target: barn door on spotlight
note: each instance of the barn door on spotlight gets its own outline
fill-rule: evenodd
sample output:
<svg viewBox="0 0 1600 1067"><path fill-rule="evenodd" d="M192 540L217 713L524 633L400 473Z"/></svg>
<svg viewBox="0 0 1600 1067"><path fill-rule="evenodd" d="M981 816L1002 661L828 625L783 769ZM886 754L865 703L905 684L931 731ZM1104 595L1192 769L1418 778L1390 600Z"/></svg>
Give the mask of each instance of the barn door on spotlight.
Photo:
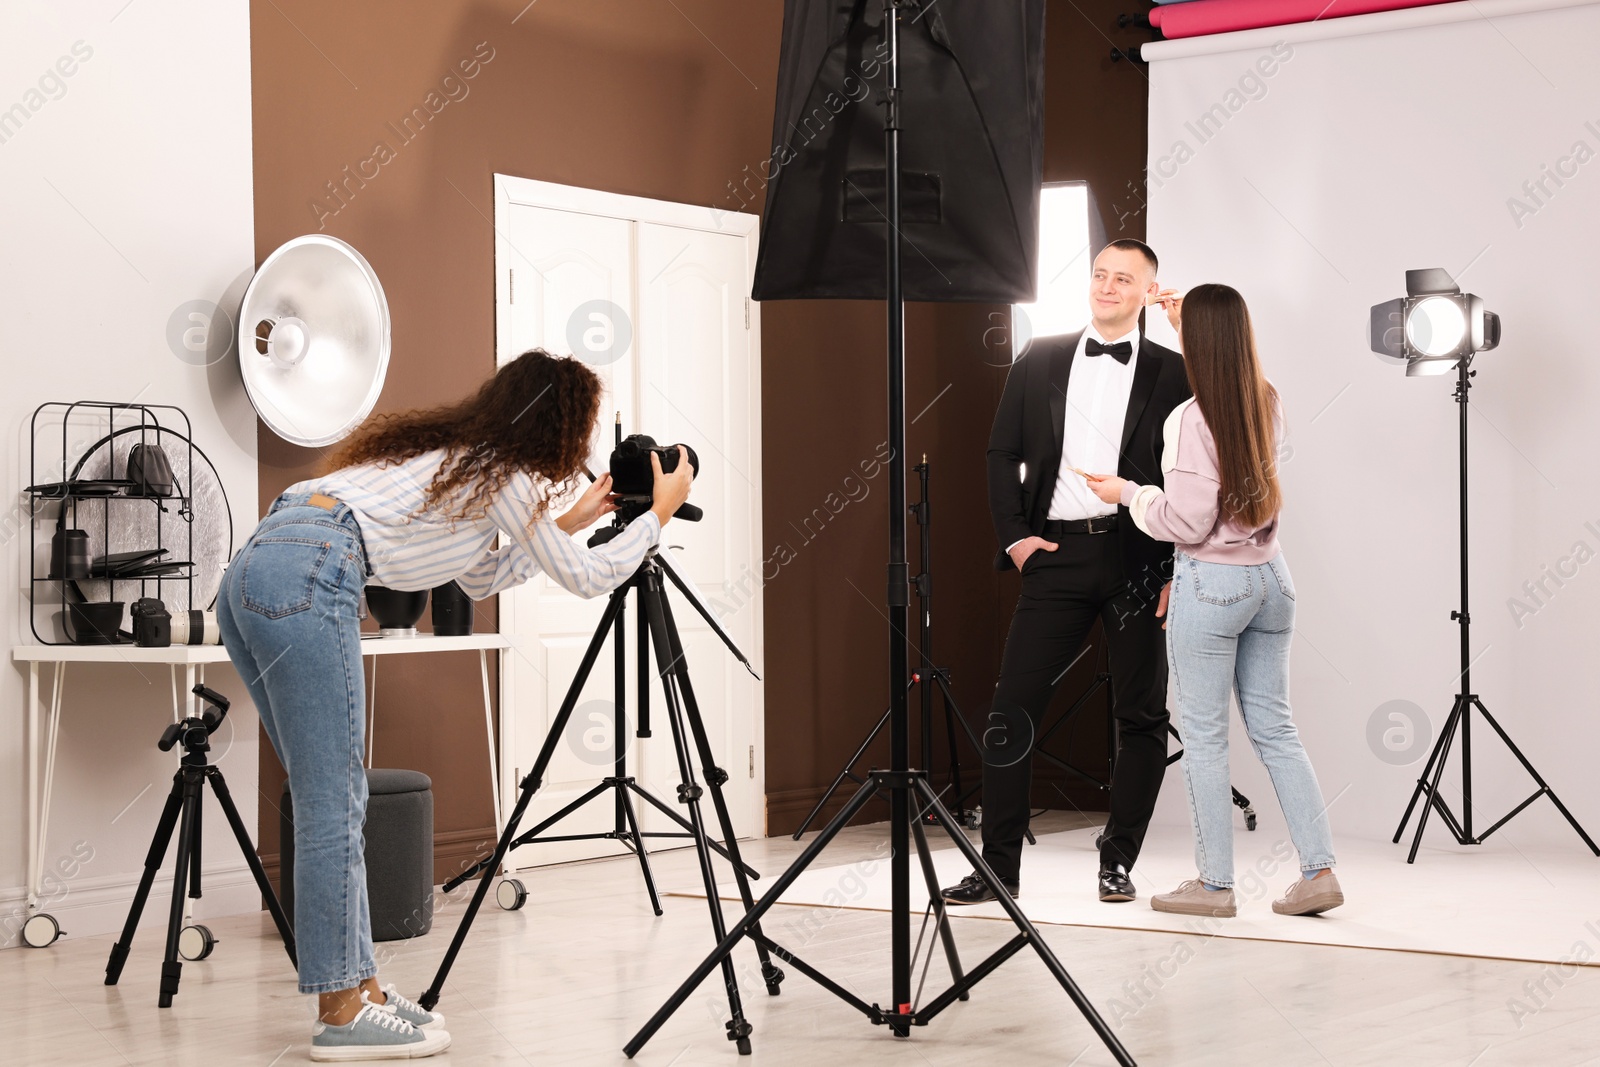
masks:
<svg viewBox="0 0 1600 1067"><path fill-rule="evenodd" d="M1044 0L937 0L903 5L901 27L903 269L906 300L1019 303L1034 297L1042 146ZM804 298L882 299L886 296L883 102L888 68L882 46L882 0L787 0L771 157L761 164L767 199L753 293L757 300Z"/></svg>

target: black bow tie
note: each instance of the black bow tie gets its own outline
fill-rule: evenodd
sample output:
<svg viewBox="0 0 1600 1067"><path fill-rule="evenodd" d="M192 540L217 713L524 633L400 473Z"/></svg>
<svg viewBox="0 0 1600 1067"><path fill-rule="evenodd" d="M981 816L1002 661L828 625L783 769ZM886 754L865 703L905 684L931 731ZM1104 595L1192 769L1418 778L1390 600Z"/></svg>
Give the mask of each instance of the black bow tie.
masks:
<svg viewBox="0 0 1600 1067"><path fill-rule="evenodd" d="M1132 345L1130 341L1122 341L1109 344L1105 344L1093 338L1088 338L1086 345L1086 356L1097 356L1105 354L1110 355L1122 364L1127 364L1132 356Z"/></svg>

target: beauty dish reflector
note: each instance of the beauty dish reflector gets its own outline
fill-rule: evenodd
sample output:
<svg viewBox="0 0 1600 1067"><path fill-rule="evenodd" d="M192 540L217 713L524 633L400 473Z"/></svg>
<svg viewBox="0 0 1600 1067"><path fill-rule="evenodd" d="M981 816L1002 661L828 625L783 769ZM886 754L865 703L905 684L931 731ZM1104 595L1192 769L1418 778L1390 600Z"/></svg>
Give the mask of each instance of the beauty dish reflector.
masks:
<svg viewBox="0 0 1600 1067"><path fill-rule="evenodd" d="M336 238L320 234L299 237L284 244L267 257L247 287L238 320L238 347L242 379L255 410L274 433L293 443L309 447L324 446L344 438L370 414L383 385L390 353L390 314L382 287L370 264L352 246Z"/></svg>

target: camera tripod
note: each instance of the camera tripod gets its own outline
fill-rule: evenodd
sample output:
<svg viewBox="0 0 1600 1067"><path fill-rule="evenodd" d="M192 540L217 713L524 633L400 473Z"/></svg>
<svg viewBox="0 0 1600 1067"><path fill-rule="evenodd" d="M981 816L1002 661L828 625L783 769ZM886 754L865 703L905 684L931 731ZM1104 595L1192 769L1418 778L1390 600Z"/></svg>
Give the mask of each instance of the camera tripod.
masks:
<svg viewBox="0 0 1600 1067"><path fill-rule="evenodd" d="M726 937L726 926L711 857L714 852L731 861L739 891L747 909L754 903L748 879L758 875L742 861L722 787L729 775L716 763L693 690L680 637L664 587L663 575L672 580L749 670L749 662L661 549L652 549L634 575L612 593L533 767L520 783L520 794L492 853L445 886L448 890L477 874L480 881L432 983L418 1001L431 1011L498 869L511 849L537 841L615 839L637 855L655 913L662 914L644 844L651 837L688 838L694 842L716 940ZM618 739L615 773L555 814L518 837L518 827L540 785L607 637L614 631L617 638ZM622 643L624 604L630 590L639 594L639 677L642 729L648 730L644 699L648 684L650 647L658 664L680 777L676 799L689 810L686 820L625 775L621 705L625 689ZM615 798L619 821L612 832L540 838L539 834L590 801L610 792ZM731 1013L727 1036L748 1053L750 1026L745 1019L731 959L723 959L723 969ZM684 829L680 832L641 833L632 799L633 794L657 808ZM698 758L723 839L721 845L708 836L700 803L707 791L696 781L694 762ZM768 994L776 995L785 976L762 946L757 950ZM620 513L613 532L628 520Z"/></svg>
<svg viewBox="0 0 1600 1067"><path fill-rule="evenodd" d="M189 959L204 959L216 942L203 926L184 928L185 886L191 899L201 898L202 787L209 783L226 817L285 944L291 963L297 966L294 935L237 810L220 769L208 762L209 738L225 719L230 705L229 699L199 683L191 691L215 708L167 726L157 744L160 751L169 751L181 741L185 750L144 864L144 870L119 940L113 945L106 968L105 985L116 985L128 957L139 919L181 814L165 953L158 1004L166 1009L178 991L182 967L179 959L182 936L191 930L199 932L200 944L183 953Z"/></svg>

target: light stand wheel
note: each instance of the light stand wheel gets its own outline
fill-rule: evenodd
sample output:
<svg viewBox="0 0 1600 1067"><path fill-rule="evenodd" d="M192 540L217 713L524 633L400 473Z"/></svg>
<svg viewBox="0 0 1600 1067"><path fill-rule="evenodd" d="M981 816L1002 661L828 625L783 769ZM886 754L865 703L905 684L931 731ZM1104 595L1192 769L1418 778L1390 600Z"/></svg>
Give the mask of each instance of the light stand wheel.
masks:
<svg viewBox="0 0 1600 1067"><path fill-rule="evenodd" d="M496 901L500 908L507 911L514 911L519 910L525 905L528 895L526 888L520 880L513 878L506 878L501 881L496 889Z"/></svg>
<svg viewBox="0 0 1600 1067"><path fill-rule="evenodd" d="M45 948L50 946L64 934L51 914L39 913L29 918L23 926L21 932L22 940L29 948Z"/></svg>
<svg viewBox="0 0 1600 1067"><path fill-rule="evenodd" d="M192 962L203 960L209 957L218 942L218 940L209 928L201 924L190 924L180 931L178 950L180 955L184 960Z"/></svg>

